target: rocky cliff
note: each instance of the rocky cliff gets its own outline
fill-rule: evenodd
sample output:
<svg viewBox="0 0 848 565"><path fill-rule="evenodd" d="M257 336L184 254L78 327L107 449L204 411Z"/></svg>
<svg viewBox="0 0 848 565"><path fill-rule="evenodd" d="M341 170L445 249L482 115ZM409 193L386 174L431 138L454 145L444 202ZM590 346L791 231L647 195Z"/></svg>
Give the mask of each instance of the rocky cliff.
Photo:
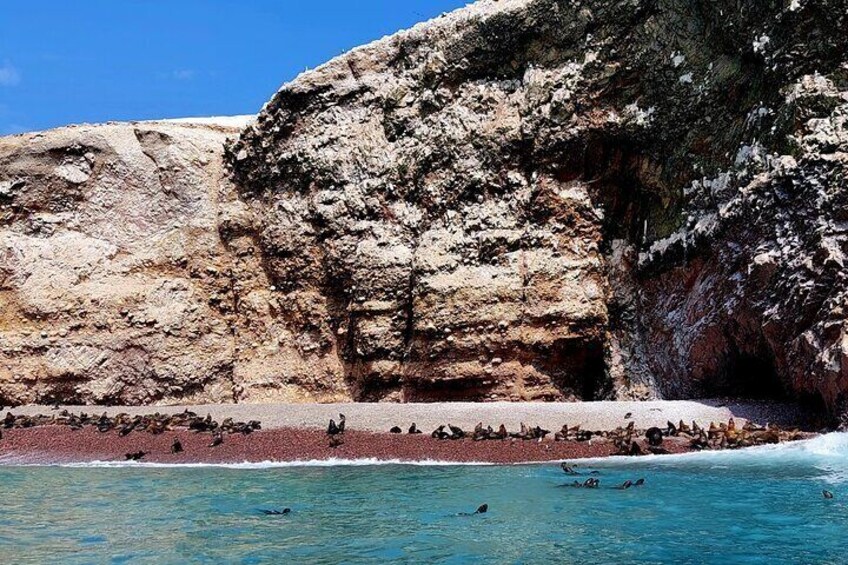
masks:
<svg viewBox="0 0 848 565"><path fill-rule="evenodd" d="M0 300L0 402L65 399L93 402L324 400L574 399L732 394L766 397L793 394L839 411L846 402L848 340L845 327L846 165L848 158L848 2L844 0L741 2L725 0L487 0L346 54L284 86L245 129L166 123L73 128L0 140Z"/></svg>

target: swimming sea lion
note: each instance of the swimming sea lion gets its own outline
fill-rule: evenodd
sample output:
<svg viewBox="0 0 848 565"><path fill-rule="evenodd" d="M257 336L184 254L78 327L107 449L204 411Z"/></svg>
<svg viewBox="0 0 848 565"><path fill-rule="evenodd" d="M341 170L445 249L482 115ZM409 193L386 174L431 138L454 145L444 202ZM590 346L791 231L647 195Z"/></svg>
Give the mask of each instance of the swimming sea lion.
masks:
<svg viewBox="0 0 848 565"><path fill-rule="evenodd" d="M633 487L633 482L630 480L626 480L623 484L617 487L616 488L620 490L624 490L629 489L632 485Z"/></svg>
<svg viewBox="0 0 848 565"><path fill-rule="evenodd" d="M632 485L635 486L642 486L645 484L645 480L644 478L640 478Z"/></svg>
<svg viewBox="0 0 848 565"><path fill-rule="evenodd" d="M274 509L270 510L264 509L266 510L261 510L262 513L266 515L285 515L290 513L292 509L288 508L284 508L283 510L276 510Z"/></svg>
<svg viewBox="0 0 848 565"><path fill-rule="evenodd" d="M183 451L183 447L181 443L178 438L174 438L171 448L171 453L180 453Z"/></svg>
<svg viewBox="0 0 848 565"><path fill-rule="evenodd" d="M471 513L466 512L462 512L457 515L461 516L470 516L478 514L483 514L487 512L488 510L488 504L483 504L479 506L475 512Z"/></svg>
<svg viewBox="0 0 848 565"><path fill-rule="evenodd" d="M824 498L827 499L833 499L834 497L833 493L832 492L827 490L823 490L822 493Z"/></svg>

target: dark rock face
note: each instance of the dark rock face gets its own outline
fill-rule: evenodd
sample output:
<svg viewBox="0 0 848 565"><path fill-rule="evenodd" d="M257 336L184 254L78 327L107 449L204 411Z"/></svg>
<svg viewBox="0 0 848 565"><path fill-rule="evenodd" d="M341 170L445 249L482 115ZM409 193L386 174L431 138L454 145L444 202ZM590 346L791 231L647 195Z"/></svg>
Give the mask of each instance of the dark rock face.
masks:
<svg viewBox="0 0 848 565"><path fill-rule="evenodd" d="M482 3L352 52L284 86L230 150L230 163L243 198L257 214L257 236L268 258L269 274L286 296L323 296L309 317L329 324L357 398L588 398L606 395L774 394L791 390L821 394L834 407L845 384L840 280L845 240L841 233L845 154L846 2L574 2L527 0Z"/></svg>
<svg viewBox="0 0 848 565"><path fill-rule="evenodd" d="M208 164L179 158L161 171L211 176L218 185L203 222L226 270L226 288L198 291L220 325L215 341L215 371L191 389L192 398L247 401L346 399L358 400L563 399L795 395L840 411L848 402L848 340L845 336L846 164L848 157L848 0L792 0L742 3L725 0L487 0L348 53L286 85L224 151L227 177L217 174L222 138ZM22 363L13 342L0 382L36 382L37 398L73 387L85 401L97 401L120 375L119 400L134 402L180 397L162 384L172 372L183 381L192 367L207 367L200 341L180 342L181 358L137 390L119 368L101 371L96 388L75 368L73 384L44 380L37 365ZM8 150L15 174L0 172L1 221L15 233L29 220L19 183L33 166L28 151ZM98 181L83 179L43 193L44 207L65 205L55 199L86 202ZM19 301L21 268L0 265L1 290ZM0 388L11 402L27 397L17 384ZM108 256L88 270L95 274L112 269L116 260ZM120 351L136 351L134 334L127 334ZM154 163L173 157L159 141ZM82 176L61 166L56 175ZM174 155L190 150L171 144Z"/></svg>

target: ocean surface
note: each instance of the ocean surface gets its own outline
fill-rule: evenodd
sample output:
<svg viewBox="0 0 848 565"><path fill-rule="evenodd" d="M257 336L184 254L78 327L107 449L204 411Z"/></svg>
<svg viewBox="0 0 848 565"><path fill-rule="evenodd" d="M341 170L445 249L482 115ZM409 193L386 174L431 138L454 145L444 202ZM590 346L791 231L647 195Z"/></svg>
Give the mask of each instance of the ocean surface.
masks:
<svg viewBox="0 0 848 565"><path fill-rule="evenodd" d="M480 466L470 465L408 465L341 462L305 465L175 466L96 464L73 466L0 466L0 563L576 563L757 563L848 563L848 434L832 434L804 442L739 451L675 456L578 462L579 477L567 477L557 465ZM598 490L562 486L591 476L601 479ZM642 477L647 481L642 487L616 491L613 486ZM490 506L487 514L461 515L485 503ZM260 511L289 507L288 515L268 516ZM823 499L822 489L833 491L835 499Z"/></svg>

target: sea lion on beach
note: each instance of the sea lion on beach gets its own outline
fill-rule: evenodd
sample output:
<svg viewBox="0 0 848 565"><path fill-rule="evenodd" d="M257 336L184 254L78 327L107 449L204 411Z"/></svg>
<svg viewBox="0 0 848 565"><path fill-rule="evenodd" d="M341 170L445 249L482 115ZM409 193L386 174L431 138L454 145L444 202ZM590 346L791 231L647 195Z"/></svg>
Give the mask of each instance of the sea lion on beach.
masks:
<svg viewBox="0 0 848 565"><path fill-rule="evenodd" d="M333 436L339 434L340 432L339 428L334 419L330 419L328 427L326 431L327 435Z"/></svg>
<svg viewBox="0 0 848 565"><path fill-rule="evenodd" d="M346 422L346 418L345 415L340 413L339 416L339 420L338 429L339 433L344 433L345 429Z"/></svg>
<svg viewBox="0 0 848 565"><path fill-rule="evenodd" d="M435 439L443 439L448 435L444 430L445 426L441 425L431 433L431 437Z"/></svg>
<svg viewBox="0 0 848 565"><path fill-rule="evenodd" d="M344 444L344 440L340 437L337 435L332 435L334 436L330 436L329 443L329 447L331 448L335 448L340 446Z"/></svg>
<svg viewBox="0 0 848 565"><path fill-rule="evenodd" d="M625 414L624 419L630 419L632 416L632 412L629 412Z"/></svg>
<svg viewBox="0 0 848 565"><path fill-rule="evenodd" d="M171 447L171 453L175 453L174 454L183 452L183 447L181 443L178 438L174 438Z"/></svg>
<svg viewBox="0 0 848 565"><path fill-rule="evenodd" d="M135 461L141 460L144 456L148 454L149 452L139 450L139 451L127 453L125 455L125 459Z"/></svg>
<svg viewBox="0 0 848 565"><path fill-rule="evenodd" d="M409 427L408 432L410 434L420 434L423 432L422 431L418 429L415 423L411 423L413 424Z"/></svg>
<svg viewBox="0 0 848 565"><path fill-rule="evenodd" d="M396 434L400 434L402 433L402 429L396 425L389 430L389 433Z"/></svg>
<svg viewBox="0 0 848 565"><path fill-rule="evenodd" d="M285 508L281 510L271 509L272 510L265 509L260 511L265 515L275 515L273 516L281 515L285 515L291 513L291 508Z"/></svg>
<svg viewBox="0 0 848 565"><path fill-rule="evenodd" d="M822 493L824 498L827 499L832 499L834 498L834 494L830 491L826 490L823 490Z"/></svg>
<svg viewBox="0 0 848 565"><path fill-rule="evenodd" d="M674 423L670 422L672 421L667 421L666 432L667 435L673 437L678 435L678 430Z"/></svg>
<svg viewBox="0 0 848 565"><path fill-rule="evenodd" d="M661 429L657 427L650 427L646 432L646 438L649 444L650 445L656 447L661 445L663 441L663 434Z"/></svg>
<svg viewBox="0 0 848 565"><path fill-rule="evenodd" d="M221 445L223 442L223 433L219 431L217 431L213 433L213 437L212 441L209 446L210 447L215 447Z"/></svg>
<svg viewBox="0 0 848 565"><path fill-rule="evenodd" d="M465 438L465 432L460 428L451 424L448 424L448 428L452 431L449 439L455 440Z"/></svg>

